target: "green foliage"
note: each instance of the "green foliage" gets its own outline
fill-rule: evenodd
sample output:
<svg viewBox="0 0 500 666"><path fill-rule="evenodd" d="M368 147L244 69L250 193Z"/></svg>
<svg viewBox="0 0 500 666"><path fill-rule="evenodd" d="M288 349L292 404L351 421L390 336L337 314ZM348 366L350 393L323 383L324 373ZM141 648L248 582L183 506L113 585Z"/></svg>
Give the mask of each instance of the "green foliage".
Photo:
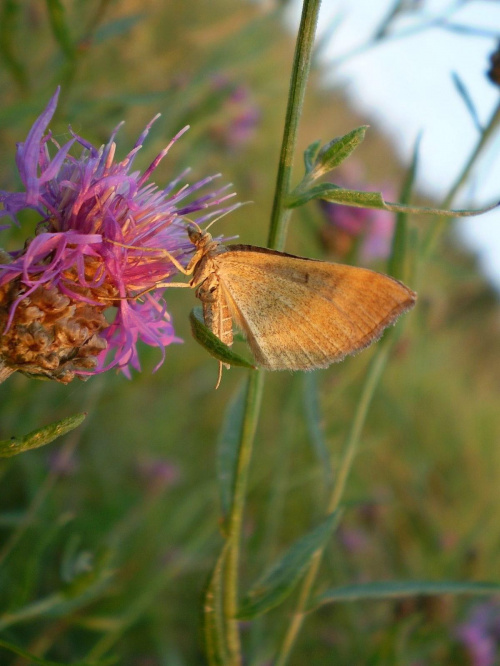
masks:
<svg viewBox="0 0 500 666"><path fill-rule="evenodd" d="M251 588L243 599L238 612L238 619L252 619L269 611L284 601L291 593L306 571L312 560L319 550L324 548L339 520L340 515L336 512L330 515L326 520L291 546L288 550L255 585Z"/></svg>
<svg viewBox="0 0 500 666"><path fill-rule="evenodd" d="M41 447L49 443L73 430L83 422L88 414L82 413L66 418L33 431L21 438L12 437L11 439L0 441L0 457L11 457L27 451Z"/></svg>
<svg viewBox="0 0 500 666"><path fill-rule="evenodd" d="M312 610L323 604L351 601L361 602L371 600L378 601L399 598L410 598L420 596L464 595L477 596L490 596L500 593L500 584L476 582L436 581L387 581L338 587L323 593L313 600L309 609Z"/></svg>

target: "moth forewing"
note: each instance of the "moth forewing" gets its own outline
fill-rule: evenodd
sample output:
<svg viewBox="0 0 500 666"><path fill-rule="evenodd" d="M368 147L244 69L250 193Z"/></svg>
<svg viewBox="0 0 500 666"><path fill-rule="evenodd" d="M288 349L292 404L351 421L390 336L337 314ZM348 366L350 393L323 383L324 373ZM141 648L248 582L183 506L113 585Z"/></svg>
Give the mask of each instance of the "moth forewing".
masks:
<svg viewBox="0 0 500 666"><path fill-rule="evenodd" d="M264 367L273 370L287 369L302 370L324 367L362 349L380 337L383 330L414 304L416 295L403 284L387 276L366 269L312 260L251 246L227 246L227 252L217 257L217 271L219 280L235 322L242 328L258 363Z"/></svg>

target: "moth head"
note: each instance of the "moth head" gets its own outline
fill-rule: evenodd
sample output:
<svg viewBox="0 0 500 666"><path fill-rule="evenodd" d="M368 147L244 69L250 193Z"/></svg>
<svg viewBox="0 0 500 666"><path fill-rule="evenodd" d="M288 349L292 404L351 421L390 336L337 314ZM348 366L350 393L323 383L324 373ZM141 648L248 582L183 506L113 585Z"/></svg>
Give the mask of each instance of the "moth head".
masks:
<svg viewBox="0 0 500 666"><path fill-rule="evenodd" d="M191 242L198 248L205 246L209 243L212 239L211 235L207 232L202 230L199 226L194 223L190 222L187 226L187 230L188 236Z"/></svg>

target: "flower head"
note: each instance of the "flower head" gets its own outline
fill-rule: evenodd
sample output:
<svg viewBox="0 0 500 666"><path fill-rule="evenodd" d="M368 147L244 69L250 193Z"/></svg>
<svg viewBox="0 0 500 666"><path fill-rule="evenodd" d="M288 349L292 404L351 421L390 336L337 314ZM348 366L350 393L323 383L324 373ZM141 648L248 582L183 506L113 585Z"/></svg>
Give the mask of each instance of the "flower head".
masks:
<svg viewBox="0 0 500 666"><path fill-rule="evenodd" d="M193 249L187 235L183 217L204 211L197 219L198 224L235 207L228 207L226 188L199 194L216 176L209 177L190 185L179 186L187 171L162 189L149 180L155 168L187 127L179 132L143 173L130 169L157 115L145 128L131 151L120 162L115 159L117 126L107 144L98 149L70 130L72 138L61 147L46 130L57 106L58 90L31 129L25 142L18 144L16 162L25 191L15 193L0 191L0 217L9 215L17 224L19 211L35 209L41 216L36 235L27 242L24 249L0 255L0 360L13 370L49 377L66 383L76 375L82 378L115 366L130 375L130 368L140 369L137 347L138 340L161 349L163 362L165 346L177 342L159 283L167 281L178 271L171 258L185 266ZM81 149L77 158L69 152L76 147Z"/></svg>

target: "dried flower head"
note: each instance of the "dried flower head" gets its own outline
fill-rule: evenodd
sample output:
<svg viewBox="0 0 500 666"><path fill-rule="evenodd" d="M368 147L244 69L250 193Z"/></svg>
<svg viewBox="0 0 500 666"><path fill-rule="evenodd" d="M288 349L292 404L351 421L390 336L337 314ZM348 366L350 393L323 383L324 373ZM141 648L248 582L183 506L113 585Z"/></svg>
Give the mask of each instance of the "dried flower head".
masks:
<svg viewBox="0 0 500 666"><path fill-rule="evenodd" d="M198 224L235 207L219 206L230 197L225 188L191 197L216 177L208 177L191 185L178 186L186 171L163 189L148 180L159 163L187 127L179 132L143 173L130 169L157 115L147 126L130 152L120 161L115 160L117 126L107 144L98 149L70 130L72 138L61 147L46 130L57 106L58 90L31 129L25 142L18 144L16 162L25 192L0 192L1 216L9 215L16 222L19 211L34 209L42 216L35 236L27 241L23 250L0 254L0 365L9 372L18 371L67 383L77 376L82 378L117 366L129 377L131 368L140 369L137 347L138 340L161 349L163 362L166 345L177 341L162 293L155 285L169 280L177 271L165 251L185 265L193 249L186 232L183 217L212 208L197 218ZM69 151L80 146L80 156L74 157Z"/></svg>

